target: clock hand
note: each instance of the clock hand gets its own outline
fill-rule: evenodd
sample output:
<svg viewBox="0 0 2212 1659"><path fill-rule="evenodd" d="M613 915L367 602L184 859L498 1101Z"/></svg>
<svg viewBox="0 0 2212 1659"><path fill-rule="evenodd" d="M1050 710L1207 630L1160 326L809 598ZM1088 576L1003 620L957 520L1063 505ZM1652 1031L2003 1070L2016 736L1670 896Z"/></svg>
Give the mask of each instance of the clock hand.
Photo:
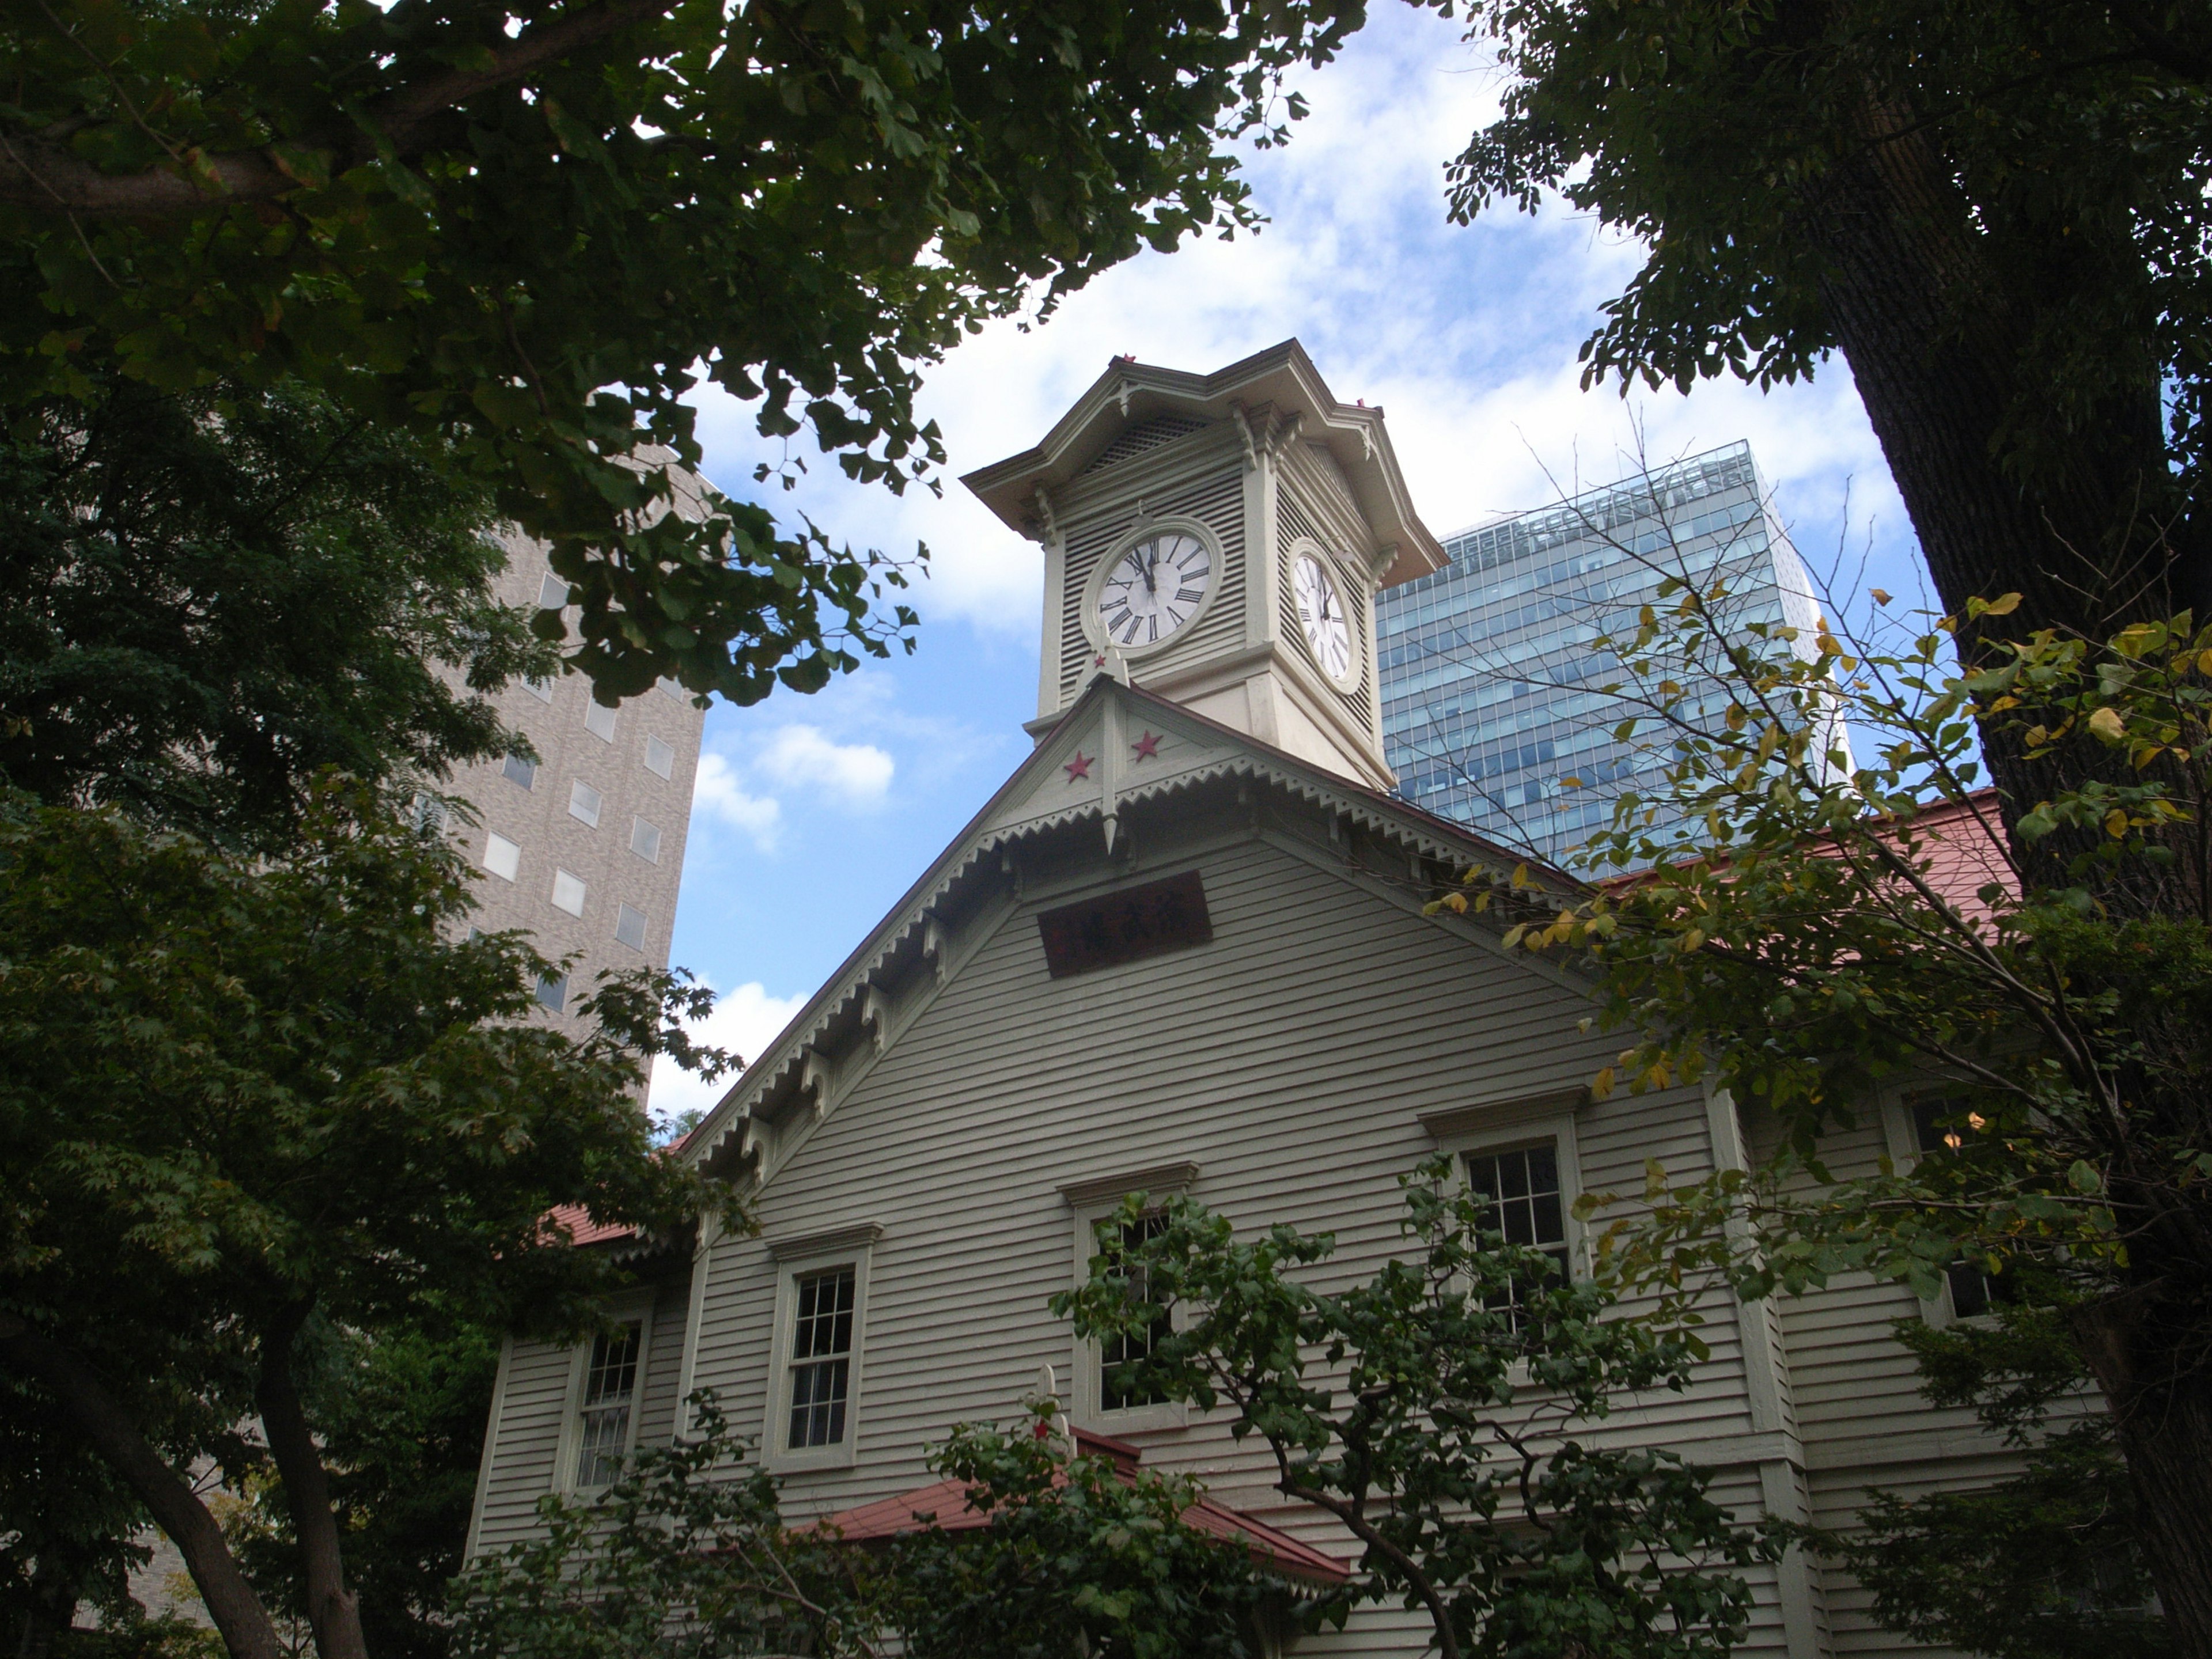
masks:
<svg viewBox="0 0 2212 1659"><path fill-rule="evenodd" d="M1145 576L1148 592L1157 595L1156 569L1158 556L1158 551L1156 546L1149 551L1145 566Z"/></svg>

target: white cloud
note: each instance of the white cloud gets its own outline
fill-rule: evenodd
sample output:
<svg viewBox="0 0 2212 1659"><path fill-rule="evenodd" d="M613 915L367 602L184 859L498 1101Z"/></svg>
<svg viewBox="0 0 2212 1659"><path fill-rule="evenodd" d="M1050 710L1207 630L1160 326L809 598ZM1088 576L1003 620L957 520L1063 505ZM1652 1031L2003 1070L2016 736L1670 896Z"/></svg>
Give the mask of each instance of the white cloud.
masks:
<svg viewBox="0 0 2212 1659"><path fill-rule="evenodd" d="M751 795L742 787L725 757L709 750L701 755L696 781L693 809L695 817L702 811L749 835L763 852L774 849L781 825L781 806L775 797Z"/></svg>
<svg viewBox="0 0 2212 1659"><path fill-rule="evenodd" d="M896 769L892 756L871 744L839 744L812 725L792 724L777 728L761 748L753 764L772 780L789 788L823 788L853 804L879 804L887 793Z"/></svg>
<svg viewBox="0 0 2212 1659"><path fill-rule="evenodd" d="M686 1026L694 1040L731 1050L750 1062L757 1060L805 1001L803 996L779 997L770 995L761 982L745 983L720 996L707 1019ZM649 1109L657 1118L668 1119L690 1109L710 1110L737 1080L731 1074L708 1085L663 1055L654 1061L648 1101Z"/></svg>

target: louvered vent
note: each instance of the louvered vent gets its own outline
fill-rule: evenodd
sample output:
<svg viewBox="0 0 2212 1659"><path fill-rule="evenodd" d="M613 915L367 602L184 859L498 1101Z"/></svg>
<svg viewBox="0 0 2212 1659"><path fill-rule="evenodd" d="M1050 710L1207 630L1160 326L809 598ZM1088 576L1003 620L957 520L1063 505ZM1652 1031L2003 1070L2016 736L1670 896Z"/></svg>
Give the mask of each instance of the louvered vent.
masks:
<svg viewBox="0 0 2212 1659"><path fill-rule="evenodd" d="M1182 436L1203 429L1207 423L1197 418L1176 415L1162 415L1133 424L1112 441L1085 469L1085 473L1096 472Z"/></svg>

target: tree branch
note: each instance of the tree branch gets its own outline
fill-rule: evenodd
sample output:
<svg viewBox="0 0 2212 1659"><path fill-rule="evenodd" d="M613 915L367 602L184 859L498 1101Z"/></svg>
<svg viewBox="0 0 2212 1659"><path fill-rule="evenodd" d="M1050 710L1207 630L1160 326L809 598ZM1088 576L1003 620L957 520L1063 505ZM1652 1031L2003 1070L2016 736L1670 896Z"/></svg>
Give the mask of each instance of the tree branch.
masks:
<svg viewBox="0 0 2212 1659"><path fill-rule="evenodd" d="M0 148L0 201L96 220L159 221L188 217L216 206L276 201L303 186L280 167L269 149L200 155L195 173L167 165L123 174L106 173L69 149L66 140L86 123L71 116L36 131L8 135ZM623 28L668 10L673 0L601 0L535 27L493 51L488 65L446 71L379 98L360 112L366 131L327 142L336 173L387 153L404 161L426 150L436 119L476 94L516 81Z"/></svg>
<svg viewBox="0 0 2212 1659"><path fill-rule="evenodd" d="M0 1356L9 1366L38 1379L96 1452L124 1479L179 1550L232 1659L283 1659L283 1651L268 1616L232 1556L217 1523L189 1486L173 1471L145 1437L90 1364L62 1344L13 1315L0 1313Z"/></svg>
<svg viewBox="0 0 2212 1659"><path fill-rule="evenodd" d="M321 1659L368 1659L356 1595L345 1586L338 1533L331 1504L327 1475L305 1417L289 1367L295 1342L307 1309L301 1305L286 1310L262 1335L263 1354L256 1395L264 1433L280 1473L304 1570L308 1616Z"/></svg>

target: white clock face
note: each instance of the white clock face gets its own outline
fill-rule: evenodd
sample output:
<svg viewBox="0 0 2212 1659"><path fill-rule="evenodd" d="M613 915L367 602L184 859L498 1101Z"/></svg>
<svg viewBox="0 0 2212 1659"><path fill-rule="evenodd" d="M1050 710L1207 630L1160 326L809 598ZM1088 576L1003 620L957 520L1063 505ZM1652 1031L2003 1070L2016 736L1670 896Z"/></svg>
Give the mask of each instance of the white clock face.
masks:
<svg viewBox="0 0 2212 1659"><path fill-rule="evenodd" d="M1097 601L1098 621L1108 641L1125 650L1141 650L1168 640L1196 614L1213 580L1213 562L1206 544L1187 532L1165 532L1138 543L1119 556L1106 573Z"/></svg>
<svg viewBox="0 0 2212 1659"><path fill-rule="evenodd" d="M1352 665L1350 629L1344 602L1334 579L1318 559L1309 554L1298 556L1292 574L1294 597L1304 630L1316 660L1331 678L1340 683L1348 679Z"/></svg>

